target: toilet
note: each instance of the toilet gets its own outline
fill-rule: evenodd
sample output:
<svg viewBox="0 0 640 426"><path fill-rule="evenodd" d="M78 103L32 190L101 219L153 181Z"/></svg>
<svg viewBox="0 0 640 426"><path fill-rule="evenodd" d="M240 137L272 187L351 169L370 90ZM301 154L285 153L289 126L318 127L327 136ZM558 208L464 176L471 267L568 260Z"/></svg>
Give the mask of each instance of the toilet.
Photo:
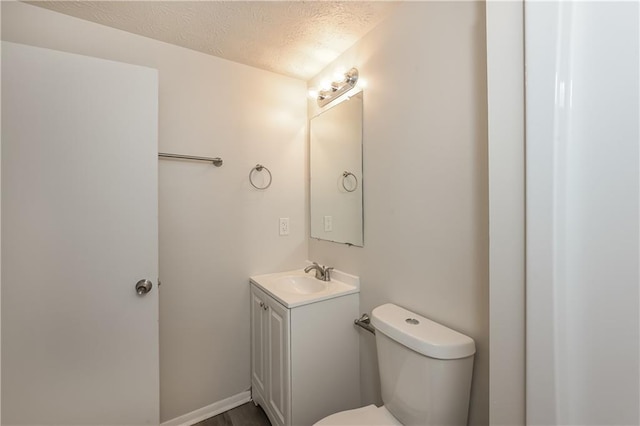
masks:
<svg viewBox="0 0 640 426"><path fill-rule="evenodd" d="M384 304L372 310L371 321L376 331L376 340L383 407L370 406L335 413L317 422L315 426L380 425L466 425L467 421L475 346L473 339L405 309L393 304Z"/></svg>

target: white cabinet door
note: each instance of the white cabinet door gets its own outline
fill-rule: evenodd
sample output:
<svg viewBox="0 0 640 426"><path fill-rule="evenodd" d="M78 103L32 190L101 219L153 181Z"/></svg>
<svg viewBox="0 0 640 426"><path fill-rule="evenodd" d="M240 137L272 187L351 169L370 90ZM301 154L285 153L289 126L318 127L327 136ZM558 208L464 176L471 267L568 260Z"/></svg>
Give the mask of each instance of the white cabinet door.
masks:
<svg viewBox="0 0 640 426"><path fill-rule="evenodd" d="M158 90L157 72L152 69L50 50L2 42L2 311L2 423L21 425L153 425L159 422L158 298L157 130ZM139 297L133 287L141 279L152 280L153 290Z"/></svg>
<svg viewBox="0 0 640 426"><path fill-rule="evenodd" d="M289 310L279 304L269 297L268 302L269 307L268 314L269 351L268 366L267 393L266 397L268 401L267 403L278 424L283 425L289 424L290 420L290 357Z"/></svg>
<svg viewBox="0 0 640 426"><path fill-rule="evenodd" d="M251 339L252 385L256 388L253 390L259 392L261 397L265 398L265 383L267 363L267 340L268 336L267 331L268 307L266 303L266 297L260 294L252 288L251 297Z"/></svg>
<svg viewBox="0 0 640 426"><path fill-rule="evenodd" d="M260 403L267 414L272 424L277 425L291 425L290 334L290 311L268 295L252 285L251 290L251 310L252 378L252 391L254 402Z"/></svg>

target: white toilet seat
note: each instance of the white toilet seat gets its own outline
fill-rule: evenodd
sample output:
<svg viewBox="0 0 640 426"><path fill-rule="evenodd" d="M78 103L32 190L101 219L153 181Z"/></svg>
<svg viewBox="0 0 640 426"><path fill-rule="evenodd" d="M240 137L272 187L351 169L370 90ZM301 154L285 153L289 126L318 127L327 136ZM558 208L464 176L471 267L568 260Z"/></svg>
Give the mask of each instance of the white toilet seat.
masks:
<svg viewBox="0 0 640 426"><path fill-rule="evenodd" d="M403 426L384 406L380 407L374 405L370 405L361 408L339 412L326 417L313 425L316 426L354 426L359 425L374 426Z"/></svg>

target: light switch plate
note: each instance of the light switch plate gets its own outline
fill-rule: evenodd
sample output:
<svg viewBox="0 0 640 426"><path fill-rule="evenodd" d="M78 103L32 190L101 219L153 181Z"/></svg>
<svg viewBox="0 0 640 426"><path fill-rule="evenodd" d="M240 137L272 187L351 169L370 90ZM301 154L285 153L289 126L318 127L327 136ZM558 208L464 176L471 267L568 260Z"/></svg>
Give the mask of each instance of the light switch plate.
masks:
<svg viewBox="0 0 640 426"><path fill-rule="evenodd" d="M332 232L333 229L332 224L332 216L324 216L324 231L327 232Z"/></svg>
<svg viewBox="0 0 640 426"><path fill-rule="evenodd" d="M290 231L289 222L289 218L280 218L279 221L279 234L280 236L284 236L289 235Z"/></svg>

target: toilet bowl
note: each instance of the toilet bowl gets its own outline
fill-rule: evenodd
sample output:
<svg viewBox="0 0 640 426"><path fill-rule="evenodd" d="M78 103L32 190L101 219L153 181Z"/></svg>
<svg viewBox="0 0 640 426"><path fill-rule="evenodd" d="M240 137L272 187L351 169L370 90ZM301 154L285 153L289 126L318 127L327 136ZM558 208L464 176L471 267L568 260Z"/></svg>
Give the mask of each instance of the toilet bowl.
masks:
<svg viewBox="0 0 640 426"><path fill-rule="evenodd" d="M361 408L339 412L326 417L315 424L317 426L350 426L354 425L387 426L403 426L384 406L380 407L373 405L369 405Z"/></svg>
<svg viewBox="0 0 640 426"><path fill-rule="evenodd" d="M394 304L386 304L373 309L370 321L376 330L376 340L383 407L372 405L356 409L339 412L324 418L314 425L320 426L375 425L387 425L464 426L467 422L475 346L473 339Z"/></svg>

